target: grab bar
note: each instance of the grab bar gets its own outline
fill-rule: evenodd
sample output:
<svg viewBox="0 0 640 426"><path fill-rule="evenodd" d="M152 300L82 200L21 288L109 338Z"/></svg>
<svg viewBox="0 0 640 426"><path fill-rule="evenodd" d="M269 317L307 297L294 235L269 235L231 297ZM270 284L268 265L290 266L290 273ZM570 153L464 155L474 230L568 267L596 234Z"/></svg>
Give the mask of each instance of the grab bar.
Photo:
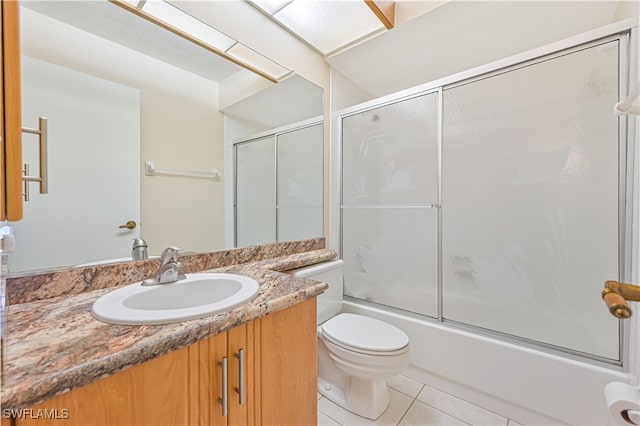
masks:
<svg viewBox="0 0 640 426"><path fill-rule="evenodd" d="M29 165L24 163L23 175L22 179L25 183L25 201L29 200L28 182L39 182L40 186L40 194L48 194L48 120L44 117L39 117L39 128L37 129L27 128L23 127L22 130L23 133L35 134L39 136L39 176L29 176Z"/></svg>
<svg viewBox="0 0 640 426"><path fill-rule="evenodd" d="M615 281L606 281L604 290L602 292L602 297L609 309L612 315L618 318L623 319L629 318L632 314L632 311L627 302L630 301L640 301L640 286L622 283Z"/></svg>

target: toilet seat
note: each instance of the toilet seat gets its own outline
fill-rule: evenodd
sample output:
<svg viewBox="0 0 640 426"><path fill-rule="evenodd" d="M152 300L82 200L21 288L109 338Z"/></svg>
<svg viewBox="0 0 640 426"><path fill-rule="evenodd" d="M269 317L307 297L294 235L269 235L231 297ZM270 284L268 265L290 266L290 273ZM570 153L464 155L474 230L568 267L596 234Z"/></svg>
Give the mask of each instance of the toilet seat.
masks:
<svg viewBox="0 0 640 426"><path fill-rule="evenodd" d="M330 319L321 326L322 337L330 342L347 350L369 355L388 356L402 354L408 350L409 338L404 332L388 323L369 317L354 314L342 313Z"/></svg>

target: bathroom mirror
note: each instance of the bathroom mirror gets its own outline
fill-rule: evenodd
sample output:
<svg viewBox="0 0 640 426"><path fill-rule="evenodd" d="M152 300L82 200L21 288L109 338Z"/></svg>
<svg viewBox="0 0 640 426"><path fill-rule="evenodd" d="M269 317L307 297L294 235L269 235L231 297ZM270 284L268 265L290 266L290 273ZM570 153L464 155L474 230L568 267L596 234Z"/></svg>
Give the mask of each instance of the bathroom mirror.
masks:
<svg viewBox="0 0 640 426"><path fill-rule="evenodd" d="M105 0L101 1L30 1L21 3L21 38L23 106L23 127L38 127L38 117L47 116L49 139L49 194L39 194L36 184L30 184L29 201L25 203L23 220L14 224L17 246L9 258L9 273L73 266L103 260L120 261L129 259L133 238L143 237L147 242L149 255L158 255L167 245L176 245L187 251L210 251L233 247L229 229L229 205L232 201L232 140L322 116L322 89L294 73L275 84ZM23 134L23 160L33 171L38 170L37 137ZM145 175L145 162L152 162L157 173L153 176ZM186 173L195 176L164 176L163 171ZM126 226L129 220L136 223L134 229Z"/></svg>

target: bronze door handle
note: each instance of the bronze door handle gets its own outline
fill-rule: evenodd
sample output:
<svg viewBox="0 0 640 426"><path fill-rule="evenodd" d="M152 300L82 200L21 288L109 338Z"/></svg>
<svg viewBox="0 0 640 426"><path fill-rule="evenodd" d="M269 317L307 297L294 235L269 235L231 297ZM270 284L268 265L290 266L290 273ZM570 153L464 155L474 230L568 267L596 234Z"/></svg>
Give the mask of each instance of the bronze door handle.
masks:
<svg viewBox="0 0 640 426"><path fill-rule="evenodd" d="M130 220L125 224L119 226L118 228L127 229L135 229L137 225L135 221Z"/></svg>

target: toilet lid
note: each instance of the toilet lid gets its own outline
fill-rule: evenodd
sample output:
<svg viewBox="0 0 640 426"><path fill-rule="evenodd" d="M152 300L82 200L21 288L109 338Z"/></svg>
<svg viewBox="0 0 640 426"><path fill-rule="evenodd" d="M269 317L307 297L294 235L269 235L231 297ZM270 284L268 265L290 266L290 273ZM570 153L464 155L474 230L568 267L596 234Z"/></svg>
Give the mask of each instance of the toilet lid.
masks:
<svg viewBox="0 0 640 426"><path fill-rule="evenodd" d="M409 338L404 332L388 323L372 318L354 314L342 313L330 319L322 325L322 332L327 338L345 346L363 350L385 352L398 350L406 347L409 343Z"/></svg>

